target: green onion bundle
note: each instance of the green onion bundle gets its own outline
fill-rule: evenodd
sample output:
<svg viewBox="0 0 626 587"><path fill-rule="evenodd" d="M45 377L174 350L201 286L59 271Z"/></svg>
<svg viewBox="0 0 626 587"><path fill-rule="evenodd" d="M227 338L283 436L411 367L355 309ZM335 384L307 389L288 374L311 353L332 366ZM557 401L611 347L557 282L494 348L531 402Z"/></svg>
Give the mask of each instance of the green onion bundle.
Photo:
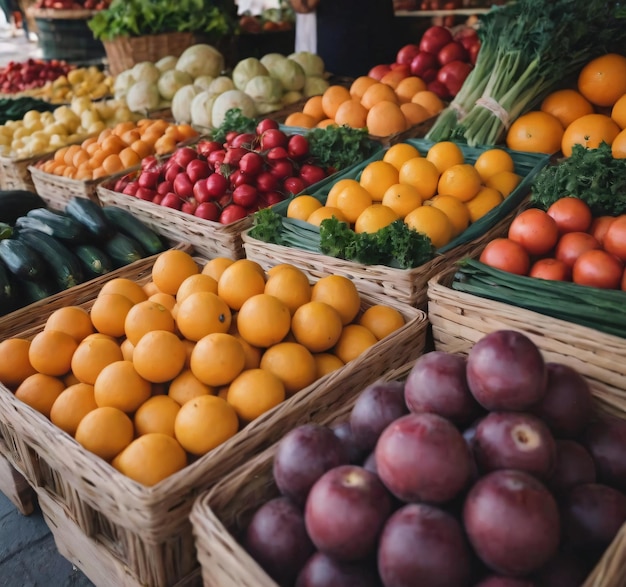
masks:
<svg viewBox="0 0 626 587"><path fill-rule="evenodd" d="M590 60L623 45L626 38L626 10L613 0L556 0L552 2L541 0L515 0L503 6L494 7L486 14L481 16L478 32L482 44L476 63L456 97L440 115L426 138L436 141L453 139L466 142L470 145L491 145L500 141L512 121L538 104L547 94L561 86L564 81L573 76Z"/></svg>

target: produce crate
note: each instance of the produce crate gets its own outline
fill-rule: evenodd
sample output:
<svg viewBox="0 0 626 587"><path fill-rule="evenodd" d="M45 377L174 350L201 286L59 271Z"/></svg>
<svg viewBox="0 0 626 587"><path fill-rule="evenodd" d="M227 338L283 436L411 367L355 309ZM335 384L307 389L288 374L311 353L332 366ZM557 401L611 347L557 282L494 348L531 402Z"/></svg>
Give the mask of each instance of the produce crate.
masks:
<svg viewBox="0 0 626 587"><path fill-rule="evenodd" d="M242 546L239 540L257 509L269 500L280 495L273 478L272 464L278 445L273 445L246 464L235 470L196 500L190 516L193 527L197 553L201 566L204 587L221 587L235 584L239 587L279 587ZM623 587L626 583L626 551L623 544L626 539L626 523L581 587ZM347 420L356 397L353 397L321 423L326 425ZM388 381L405 378L411 367L411 363L387 373L383 378ZM623 408L617 412L620 418L626 418ZM600 399L593 390L596 400Z"/></svg>
<svg viewBox="0 0 626 587"><path fill-rule="evenodd" d="M428 309L435 346L439 350L461 352L467 351L474 343L488 333L500 329L513 329L523 332L540 348L547 360L566 364L582 373L589 381L594 395L606 410L621 413L624 408L626 397L626 339L525 309L452 289L451 285L456 269L449 269L431 278L428 287Z"/></svg>
<svg viewBox="0 0 626 587"><path fill-rule="evenodd" d="M39 160L46 157L46 155L38 155L23 159L19 159L8 157L0 157L0 189L5 190L28 190L36 193L35 186L31 174L30 167Z"/></svg>
<svg viewBox="0 0 626 587"><path fill-rule="evenodd" d="M22 515L30 515L34 509L35 493L24 478L10 463L8 459L4 457L4 445L0 441L0 490L15 506Z"/></svg>
<svg viewBox="0 0 626 587"><path fill-rule="evenodd" d="M311 225L297 220L283 218L284 225L311 242L306 249L268 243L251 237L249 228L242 235L246 257L255 261L265 267L280 263L290 262L316 278L331 274L338 274L350 277L361 291L382 301L392 299L424 309L427 304L427 286L428 280L457 260L483 248L491 239L505 235L511 222L525 198L535 175L547 164L549 157L545 155L509 151L523 180L513 192L498 206L437 252L436 257L423 265L410 269L400 269L383 265L365 265L321 254L314 239L310 239ZM324 202L333 183L345 178L359 178L360 173L369 162L383 158L384 151L336 176L335 181L324 185L310 194ZM481 152L490 147L474 148L459 144L467 162L474 162ZM434 143L423 139L411 139L406 142L415 146L422 152ZM285 216L288 204L287 200L276 205L274 209Z"/></svg>
<svg viewBox="0 0 626 587"><path fill-rule="evenodd" d="M94 456L43 416L20 401L5 387L0 386L0 434L8 448L8 458L36 490L45 510L47 502L52 510L63 514L50 513L61 529L53 530L59 548L93 580L105 577L104 585L111 585L111 576L120 577L125 573L132 578L117 584L168 586L188 577L198 568L189 516L195 498L231 471L279 439L287 430L309 421L323 421L329 418L364 386L376 380L384 373L416 358L424 351L427 326L426 313L408 306L395 305L407 321L404 326L365 351L361 356L297 393L247 426L226 442L154 487L145 487L124 476L103 460ZM96 544L110 553L106 560L85 553ZM20 334L26 338L32 337L41 330L41 326ZM143 284L151 278L147 267L138 282ZM364 295L362 309L374 303ZM39 312L41 325L47 318L48 311ZM66 519L73 523L71 532L63 529L70 525ZM91 301L81 305L89 310Z"/></svg>
<svg viewBox="0 0 626 587"><path fill-rule="evenodd" d="M269 500L280 495L273 478L272 464L277 448L275 443L251 461L235 470L198 498L194 504L190 517L192 523L198 559L201 566L204 587L223 587L229 585L240 587L278 587L262 568L245 550L237 538L247 526L258 508ZM355 385L357 391L334 411L327 413L325 418L317 420L318 424L327 425L346 421L362 388ZM405 379L413 365L413 361L385 373L379 380L389 381Z"/></svg>

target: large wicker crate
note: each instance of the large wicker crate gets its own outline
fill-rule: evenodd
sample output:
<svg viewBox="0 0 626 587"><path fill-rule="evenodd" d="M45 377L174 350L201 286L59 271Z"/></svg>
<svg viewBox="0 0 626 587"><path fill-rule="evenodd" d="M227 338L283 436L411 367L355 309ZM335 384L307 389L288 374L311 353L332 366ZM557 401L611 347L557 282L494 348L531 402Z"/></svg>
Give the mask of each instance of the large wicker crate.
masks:
<svg viewBox="0 0 626 587"><path fill-rule="evenodd" d="M407 321L404 326L365 351L361 356L297 393L244 428L228 441L157 485L149 488L136 483L84 449L71 437L57 428L41 414L22 403L5 387L0 386L0 434L8 448L7 455L10 461L26 478L40 496L47 496L64 511L63 520L67 518L81 530L86 545L97 543L111 555L106 559L115 561L118 577L124 572L133 578L128 584L144 584L159 587L174 584L194 572L198 565L188 516L196 496L209 488L226 474L275 442L288 430L302 423L327 419L362 387L379 378L383 373L406 363L420 355L425 347L427 321L425 313L412 307L395 304ZM61 551L71 553L75 547L66 543L60 530L55 536ZM92 564L72 557L71 561L88 574L93 571ZM21 334L26 338L34 337L40 326ZM372 305L373 301L364 296L362 310ZM147 272L138 281L144 284L150 277ZM42 312L40 316L42 324L50 313ZM89 310L90 302L81 305ZM77 540L73 531L72 544Z"/></svg>
<svg viewBox="0 0 626 587"><path fill-rule="evenodd" d="M439 350L454 350L460 352L467 350L478 340L488 333L500 329L513 329L525 333L540 348L547 360L566 364L579 371L588 378L595 396L608 411L621 411L626 403L626 339L511 305L451 289L455 269L450 269L433 277L428 284L428 309L435 346Z"/></svg>
<svg viewBox="0 0 626 587"><path fill-rule="evenodd" d="M246 257L255 261L265 267L288 262L296 265L313 277L317 278L330 274L345 275L352 279L360 290L382 301L392 299L424 309L427 305L427 284L429 279L459 259L479 251L492 239L505 235L512 220L525 200L533 178L540 169L548 163L549 156L509 151L523 175L522 182L501 204L475 223L450 243L438 251L432 260L412 269L402 269L381 265L366 265L320 254L316 240L305 236L300 242L308 241L300 248L269 243L253 238L248 228L242 236ZM369 162L382 159L384 150L365 161L337 175L334 181L325 184L309 193L324 202L334 182L347 178L358 179L362 170ZM311 226L298 220L282 218L287 230L293 230L299 235L305 233L304 226ZM466 161L473 163L481 152L489 147L472 148L464 145L459 145L464 153ZM423 153L433 142L421 139L408 139L408 143L414 145ZM275 205L275 209L285 216L288 200Z"/></svg>
<svg viewBox="0 0 626 587"><path fill-rule="evenodd" d="M34 492L24 477L15 469L4 455L4 445L0 441L0 490L13 504L22 515L30 515L34 510L34 504L35 496Z"/></svg>
<svg viewBox="0 0 626 587"><path fill-rule="evenodd" d="M0 189L5 190L28 190L34 192L36 191L31 175L29 167L46 155L39 155L23 159L17 159L9 157L0 157Z"/></svg>

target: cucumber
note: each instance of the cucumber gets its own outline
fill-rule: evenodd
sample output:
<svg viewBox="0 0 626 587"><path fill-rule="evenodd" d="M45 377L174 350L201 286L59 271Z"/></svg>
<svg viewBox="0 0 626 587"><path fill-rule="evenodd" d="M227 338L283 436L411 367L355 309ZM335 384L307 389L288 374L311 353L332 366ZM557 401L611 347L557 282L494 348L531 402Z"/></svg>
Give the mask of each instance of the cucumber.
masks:
<svg viewBox="0 0 626 587"><path fill-rule="evenodd" d="M16 309L18 305L18 298L15 283L10 272L4 263L5 262L0 261L0 315L3 315Z"/></svg>
<svg viewBox="0 0 626 587"><path fill-rule="evenodd" d="M21 295L21 301L22 305L27 305L41 300L51 296L59 292L60 288L51 280L44 280L37 282L26 280L20 280L18 283L18 288Z"/></svg>
<svg viewBox="0 0 626 587"><path fill-rule="evenodd" d="M0 190L0 221L12 225L20 216L24 216L31 210L37 208L45 208L46 204L42 198L33 192L25 190Z"/></svg>
<svg viewBox="0 0 626 587"><path fill-rule="evenodd" d="M2 222L0 222L0 239L10 238L13 234L13 229L9 224Z"/></svg>
<svg viewBox="0 0 626 587"><path fill-rule="evenodd" d="M128 211L122 208L115 206L106 206L101 209L105 215L116 227L118 231L137 240L147 253L149 255L157 254L164 251L167 247L159 235Z"/></svg>
<svg viewBox="0 0 626 587"><path fill-rule="evenodd" d="M105 242L103 246L104 253L108 254L117 268L125 266L145 257L146 253L138 242L134 239L118 232L110 239Z"/></svg>
<svg viewBox="0 0 626 587"><path fill-rule="evenodd" d="M14 238L0 240L0 258L4 263L10 272L17 278L28 280L38 280L45 279L46 275L46 264L36 249L22 241Z"/></svg>
<svg viewBox="0 0 626 587"><path fill-rule="evenodd" d="M87 198L73 197L68 203L65 208L65 213L72 218L80 223L86 228L88 232L101 242L106 240L114 236L116 232L116 228L107 218L97 204Z"/></svg>
<svg viewBox="0 0 626 587"><path fill-rule="evenodd" d="M86 275L90 278L101 276L113 270L114 266L112 259L99 248L94 245L86 244L73 246L72 251L77 257L81 263Z"/></svg>
<svg viewBox="0 0 626 587"><path fill-rule="evenodd" d="M59 241L52 237L44 233L30 229L19 231L18 240L38 251L46 260L50 275L61 289L67 289L76 285L84 281L84 274L79 260L68 248Z"/></svg>
<svg viewBox="0 0 626 587"><path fill-rule="evenodd" d="M34 229L49 235L57 239L73 243L83 242L87 236L87 232L84 226L72 218L64 214L55 212L44 208L30 210L26 216L19 217L14 225L19 229Z"/></svg>

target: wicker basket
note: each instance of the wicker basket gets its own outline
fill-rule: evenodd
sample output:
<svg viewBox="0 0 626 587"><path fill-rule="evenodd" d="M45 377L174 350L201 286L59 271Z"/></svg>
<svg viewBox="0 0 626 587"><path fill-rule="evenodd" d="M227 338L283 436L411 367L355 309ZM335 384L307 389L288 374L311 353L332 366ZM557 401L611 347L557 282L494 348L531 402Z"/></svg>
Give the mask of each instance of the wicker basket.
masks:
<svg viewBox="0 0 626 587"><path fill-rule="evenodd" d="M529 336L542 351L547 360L566 364L576 369L588 378L595 396L608 411L621 411L626 408L626 340L622 338L514 306L458 291L450 288L456 270L450 269L432 278L428 285L428 310L436 348L440 350L454 349L458 350L467 349L486 334L499 329L516 329Z"/></svg>
<svg viewBox="0 0 626 587"><path fill-rule="evenodd" d="M391 369L396 368L418 357L425 348L427 321L425 313L409 306L395 305L407 320L404 326L365 351L361 356L297 393L247 426L229 440L176 474L149 488L138 484L86 450L42 415L18 400L7 388L0 386L0 435L8 447L7 458L36 490L40 498L47 495L63 512L58 521L67 526L66 519L78 528L66 539L62 530L54 534L61 552L70 553L82 537L85 547L97 545L106 549L110 556L101 565L116 563L116 572L101 566L99 560L85 560L72 556L71 560L94 580L103 576L120 577L126 572L133 580L116 584L139 584L159 587L174 584L194 572L198 564L188 515L197 496L218 481L226 474L275 442L288 430L305 422L326 420L360 389ZM41 325L20 335L29 339L41 330ZM363 309L372 305L372 301L363 296ZM47 319L49 312L40 312L41 324ZM151 277L145 273L139 283L144 283ZM88 310L92 302L81 304Z"/></svg>
<svg viewBox="0 0 626 587"><path fill-rule="evenodd" d="M172 32L154 35L147 35L136 37L119 37L115 39L103 42L108 62L108 68L111 74L115 76L124 71L131 68L137 63L145 61L155 62L162 58L170 55L179 57L185 49L198 42L198 37L192 32Z"/></svg>
<svg viewBox="0 0 626 587"><path fill-rule="evenodd" d="M236 538L246 528L257 509L263 504L280 495L273 478L272 464L278 445L274 444L245 465L235 470L196 500L190 516L193 528L198 559L202 570L203 586L210 587L236 586L241 587L279 587L245 550ZM323 425L346 421L362 387L354 394L333 412L327 414L326 418L317 421ZM414 362L410 362L384 374L380 379L388 381L405 379Z"/></svg>
<svg viewBox="0 0 626 587"><path fill-rule="evenodd" d="M0 189L5 190L27 190L37 192L31 174L30 167L35 163L47 155L39 155L24 159L18 159L7 157L0 157Z"/></svg>
<svg viewBox="0 0 626 587"><path fill-rule="evenodd" d="M20 513L24 515L30 515L34 510L34 500L35 496L34 492L25 479L11 464L3 455L5 450L3 445L0 441L0 490L13 504Z"/></svg>

